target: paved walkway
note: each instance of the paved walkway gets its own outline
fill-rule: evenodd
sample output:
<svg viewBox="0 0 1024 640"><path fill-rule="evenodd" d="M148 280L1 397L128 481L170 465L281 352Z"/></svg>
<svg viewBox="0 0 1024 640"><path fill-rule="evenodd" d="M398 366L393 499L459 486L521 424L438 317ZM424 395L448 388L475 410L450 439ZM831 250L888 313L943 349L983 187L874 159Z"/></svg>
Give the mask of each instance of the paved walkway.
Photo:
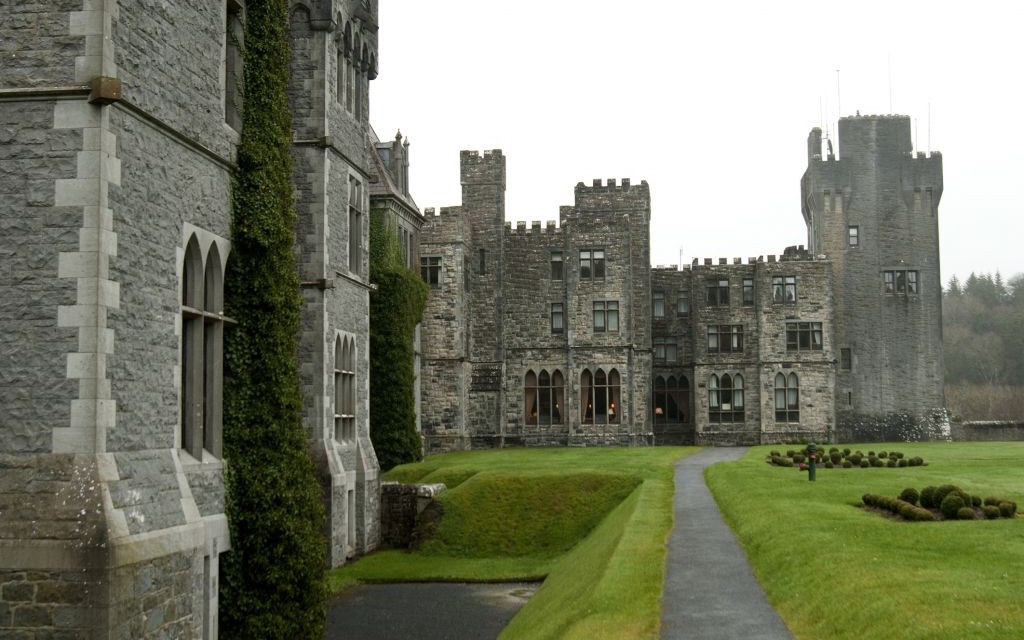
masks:
<svg viewBox="0 0 1024 640"><path fill-rule="evenodd" d="M747 448L706 448L676 463L674 508L675 524L669 543L661 623L663 639L725 640L746 639L789 640L793 637L767 599L731 529L725 523L704 481L703 470L717 461L739 459Z"/></svg>

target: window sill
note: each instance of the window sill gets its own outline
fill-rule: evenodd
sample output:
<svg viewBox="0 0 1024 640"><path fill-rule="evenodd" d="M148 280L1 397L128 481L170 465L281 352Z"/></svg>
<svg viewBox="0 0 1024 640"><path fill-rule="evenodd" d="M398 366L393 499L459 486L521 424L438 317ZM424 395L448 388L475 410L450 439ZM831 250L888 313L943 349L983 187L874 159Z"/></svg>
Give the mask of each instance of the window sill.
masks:
<svg viewBox="0 0 1024 640"><path fill-rule="evenodd" d="M224 463L222 459L217 458L212 454L204 449L202 452L202 460L197 460L191 453L184 449L178 449L179 458L184 472L194 471L201 468L203 471L218 470L223 469Z"/></svg>

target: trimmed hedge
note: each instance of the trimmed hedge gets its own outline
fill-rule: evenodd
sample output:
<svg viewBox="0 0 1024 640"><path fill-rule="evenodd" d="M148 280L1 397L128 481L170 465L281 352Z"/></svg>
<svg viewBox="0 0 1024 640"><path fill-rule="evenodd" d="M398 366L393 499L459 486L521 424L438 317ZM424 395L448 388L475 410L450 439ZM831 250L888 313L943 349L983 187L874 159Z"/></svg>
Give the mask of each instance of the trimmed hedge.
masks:
<svg viewBox="0 0 1024 640"><path fill-rule="evenodd" d="M291 122L286 93L290 56L287 0L249 0L246 4L243 53L245 106L232 194L232 251L226 276L226 312L238 322L225 336L224 439L227 514L231 537L231 551L221 556L219 622L222 638L320 638L324 636L326 584L326 524L322 497L301 419L301 395L297 357L300 302L299 283L294 254L296 218L291 170Z"/></svg>

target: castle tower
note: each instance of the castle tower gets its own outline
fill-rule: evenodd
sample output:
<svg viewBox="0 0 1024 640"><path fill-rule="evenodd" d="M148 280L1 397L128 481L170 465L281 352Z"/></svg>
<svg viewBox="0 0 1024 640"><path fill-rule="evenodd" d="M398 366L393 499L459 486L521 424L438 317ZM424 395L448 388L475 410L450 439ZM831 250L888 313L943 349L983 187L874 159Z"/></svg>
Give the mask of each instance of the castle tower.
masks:
<svg viewBox="0 0 1024 640"><path fill-rule="evenodd" d="M893 428L916 422L944 407L941 295L937 210L943 187L941 154L912 154L909 116L857 116L841 118L838 129L838 159L831 153L821 158L821 130L812 129L808 143L808 167L802 179L802 206L811 252L832 260L834 277L836 375L835 404L840 439L855 425L874 424L879 437L907 437Z"/></svg>
<svg viewBox="0 0 1024 640"><path fill-rule="evenodd" d="M379 467L369 434L369 225L371 154L376 155L369 127L368 85L377 73L377 1L321 0L296 7L289 16L292 52L289 97L295 134L292 153L297 219L296 242L303 301L301 313L299 359L303 398L303 422L326 499L330 566L339 566L349 557L374 549L379 539Z"/></svg>

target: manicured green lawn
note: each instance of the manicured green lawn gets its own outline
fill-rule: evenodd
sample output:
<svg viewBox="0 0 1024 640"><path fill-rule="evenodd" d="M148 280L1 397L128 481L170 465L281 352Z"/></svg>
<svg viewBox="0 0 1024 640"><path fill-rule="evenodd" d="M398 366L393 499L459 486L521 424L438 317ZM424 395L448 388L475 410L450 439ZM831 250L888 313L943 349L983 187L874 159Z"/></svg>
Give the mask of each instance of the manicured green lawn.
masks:
<svg viewBox="0 0 1024 640"><path fill-rule="evenodd" d="M923 456L926 467L817 470L817 482L809 483L806 472L769 466L763 461L770 450L788 447L754 447L742 460L709 467L705 476L726 518L739 537L769 597L797 638L1024 638L1024 515L1012 520L923 522L911 523L887 519L856 507L867 492L896 496L903 488L952 483L972 494L1001 496L1024 505L1024 443L932 443L924 444L839 445L864 451L900 450L907 456Z"/></svg>
<svg viewBox="0 0 1024 640"><path fill-rule="evenodd" d="M450 489L440 496L446 512L434 539L417 552L383 551L331 572L331 586L335 592L357 581L546 579L542 586L504 631L501 638L657 638L667 539L672 525L673 461L697 451L693 446L620 449L517 449L451 453L393 469L384 478L406 482L444 482Z"/></svg>

